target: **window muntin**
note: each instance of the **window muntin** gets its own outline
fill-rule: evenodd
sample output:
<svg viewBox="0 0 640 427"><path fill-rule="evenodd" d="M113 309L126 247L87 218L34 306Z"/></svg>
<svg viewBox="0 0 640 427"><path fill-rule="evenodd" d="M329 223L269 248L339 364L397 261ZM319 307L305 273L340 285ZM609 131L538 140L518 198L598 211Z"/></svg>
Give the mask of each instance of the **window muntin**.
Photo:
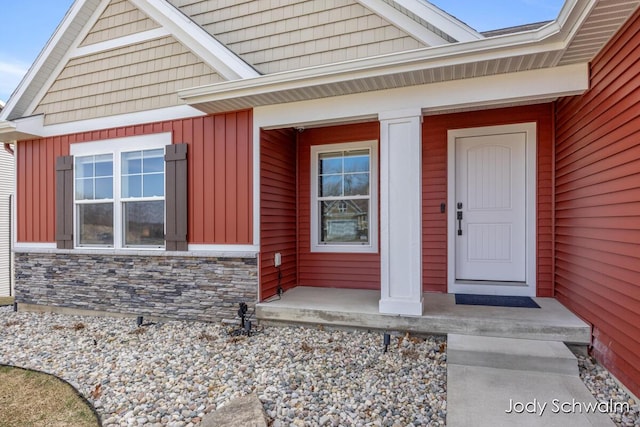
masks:
<svg viewBox="0 0 640 427"><path fill-rule="evenodd" d="M322 252L377 252L377 145L375 140L359 143L351 143L312 147L312 225L311 230L312 250Z"/></svg>
<svg viewBox="0 0 640 427"><path fill-rule="evenodd" d="M122 153L122 198L159 197L164 197L164 151L160 149L158 150L151 150Z"/></svg>
<svg viewBox="0 0 640 427"><path fill-rule="evenodd" d="M75 247L161 249L165 247L165 213L164 152L166 145L171 144L171 133L156 134L74 144L69 148L74 160L74 213Z"/></svg>
<svg viewBox="0 0 640 427"><path fill-rule="evenodd" d="M105 155L80 157L76 159L76 173L75 178L76 200L88 200L113 199L113 157L111 153Z"/></svg>

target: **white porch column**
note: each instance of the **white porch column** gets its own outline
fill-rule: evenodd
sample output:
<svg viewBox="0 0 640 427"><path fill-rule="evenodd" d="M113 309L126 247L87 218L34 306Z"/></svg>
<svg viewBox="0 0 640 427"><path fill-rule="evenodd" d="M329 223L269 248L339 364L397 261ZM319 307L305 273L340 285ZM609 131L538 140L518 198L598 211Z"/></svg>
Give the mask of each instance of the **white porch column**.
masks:
<svg viewBox="0 0 640 427"><path fill-rule="evenodd" d="M405 110L380 113L380 213L381 297L379 304L379 312L386 314L422 316L423 307L422 288L422 234L421 195L422 191L421 174L421 130L422 114L420 109Z"/></svg>

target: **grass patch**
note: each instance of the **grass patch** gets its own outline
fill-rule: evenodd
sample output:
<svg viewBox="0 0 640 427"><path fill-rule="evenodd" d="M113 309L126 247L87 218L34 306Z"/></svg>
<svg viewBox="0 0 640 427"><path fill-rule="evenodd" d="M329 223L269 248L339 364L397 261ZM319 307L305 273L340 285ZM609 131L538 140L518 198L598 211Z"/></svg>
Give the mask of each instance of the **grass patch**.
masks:
<svg viewBox="0 0 640 427"><path fill-rule="evenodd" d="M55 377L47 374L15 368L0 366L0 427L44 426L53 427L73 426L82 427L92 427L99 426L96 416L84 400L79 397L71 386Z"/></svg>
<svg viewBox="0 0 640 427"><path fill-rule="evenodd" d="M0 297L0 306L11 305L13 305L15 300L15 298L13 297Z"/></svg>

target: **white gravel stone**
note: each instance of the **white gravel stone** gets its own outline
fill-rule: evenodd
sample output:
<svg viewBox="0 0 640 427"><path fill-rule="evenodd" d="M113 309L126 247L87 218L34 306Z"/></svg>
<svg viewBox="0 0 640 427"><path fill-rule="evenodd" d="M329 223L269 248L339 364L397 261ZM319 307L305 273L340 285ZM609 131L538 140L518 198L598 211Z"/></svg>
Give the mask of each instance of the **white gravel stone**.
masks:
<svg viewBox="0 0 640 427"><path fill-rule="evenodd" d="M95 405L105 426L150 425L186 426L198 424L203 416L237 397L256 393L274 425L332 425L421 425L444 425L446 414L446 346L444 337L394 337L387 353L383 353L382 334L359 331L329 331L318 328L260 328L250 337L231 337L225 327L206 323L174 321L137 328L135 319L84 317L53 314L15 313L10 309L0 308L0 363L35 369L54 374L68 381Z"/></svg>

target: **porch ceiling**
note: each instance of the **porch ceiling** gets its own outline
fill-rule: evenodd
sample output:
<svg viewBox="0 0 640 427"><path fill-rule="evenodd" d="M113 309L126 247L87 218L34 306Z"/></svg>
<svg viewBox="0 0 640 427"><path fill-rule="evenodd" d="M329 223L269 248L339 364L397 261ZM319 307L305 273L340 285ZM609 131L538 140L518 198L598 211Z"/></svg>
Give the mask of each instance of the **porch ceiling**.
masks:
<svg viewBox="0 0 640 427"><path fill-rule="evenodd" d="M221 83L184 90L178 94L184 101L206 113L211 113L366 92L518 72L588 62L595 56L638 7L640 0L567 0L557 20L536 29L490 37L483 39L387 55Z"/></svg>

